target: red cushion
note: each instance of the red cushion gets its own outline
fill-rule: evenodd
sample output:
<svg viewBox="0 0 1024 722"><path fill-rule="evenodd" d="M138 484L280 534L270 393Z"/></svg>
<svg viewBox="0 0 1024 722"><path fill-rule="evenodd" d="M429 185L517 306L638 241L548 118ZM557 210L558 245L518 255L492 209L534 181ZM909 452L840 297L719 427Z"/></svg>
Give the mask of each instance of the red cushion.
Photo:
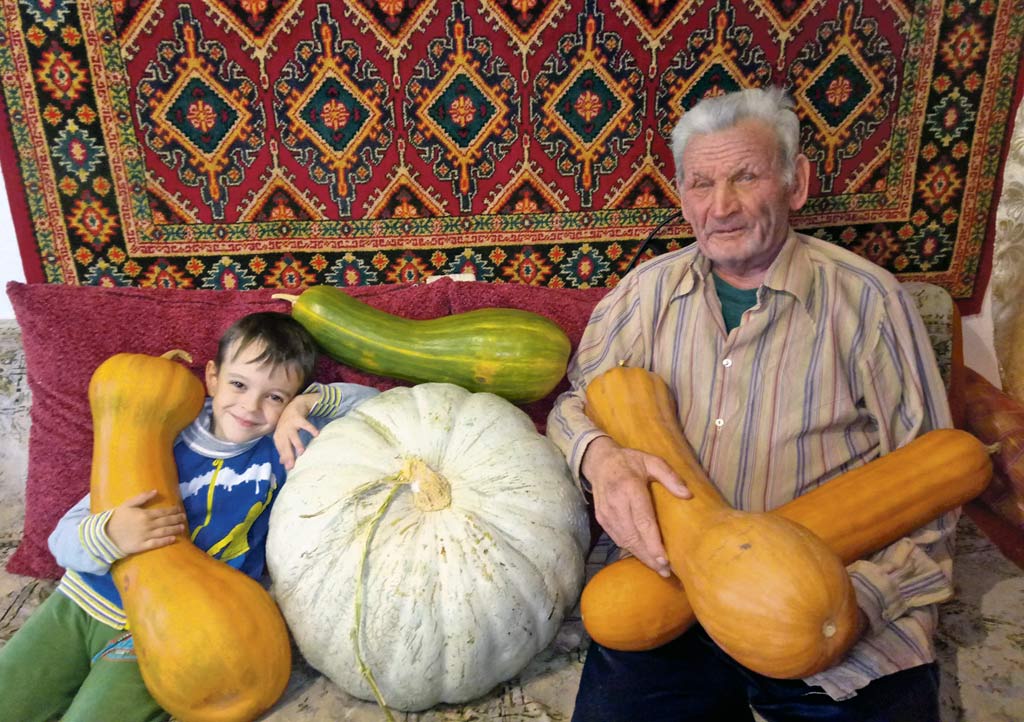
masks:
<svg viewBox="0 0 1024 722"><path fill-rule="evenodd" d="M13 573L55 578L62 573L47 549L48 536L63 513L88 491L92 448L92 426L86 391L92 372L106 357L121 352L159 354L173 348L183 348L193 356L192 368L199 375L207 360L214 357L219 336L231 323L249 312L272 310L287 311L290 306L284 301L270 299L275 290L219 291L85 287L10 282L6 288L22 332L27 380L32 396L24 537L6 568ZM358 287L349 292L377 307L406 317L421 319L445 315L450 311L446 287L453 284L446 280L435 284ZM398 382L355 371L322 356L318 368L318 381L346 380L386 388Z"/></svg>

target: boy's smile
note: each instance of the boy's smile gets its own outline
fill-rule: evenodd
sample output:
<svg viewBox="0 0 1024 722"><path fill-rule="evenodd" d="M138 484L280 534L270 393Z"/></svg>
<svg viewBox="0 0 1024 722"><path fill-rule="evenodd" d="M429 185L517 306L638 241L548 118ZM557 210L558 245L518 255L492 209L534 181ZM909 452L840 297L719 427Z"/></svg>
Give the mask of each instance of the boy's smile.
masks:
<svg viewBox="0 0 1024 722"><path fill-rule="evenodd" d="M299 391L300 376L293 369L255 361L263 349L258 346L252 345L239 351L233 347L219 369L213 361L208 362L206 369L207 390L212 400L212 432L217 438L234 443L243 443L273 432L284 409Z"/></svg>

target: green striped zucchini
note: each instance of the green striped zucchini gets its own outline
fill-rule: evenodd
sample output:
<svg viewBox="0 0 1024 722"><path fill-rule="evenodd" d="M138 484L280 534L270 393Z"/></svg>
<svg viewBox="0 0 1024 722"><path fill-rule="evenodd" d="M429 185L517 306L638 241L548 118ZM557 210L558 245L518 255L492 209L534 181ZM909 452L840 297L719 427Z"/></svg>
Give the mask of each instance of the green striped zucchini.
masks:
<svg viewBox="0 0 1024 722"><path fill-rule="evenodd" d="M516 403L525 403L542 398L552 391L564 376L571 348L570 342L562 328L540 314L513 308L487 308L426 320L407 319L375 308L333 286L311 286L297 296L278 294L273 297L292 302L291 313L333 359L360 370L416 383L445 382L456 384L474 392L490 392Z"/></svg>

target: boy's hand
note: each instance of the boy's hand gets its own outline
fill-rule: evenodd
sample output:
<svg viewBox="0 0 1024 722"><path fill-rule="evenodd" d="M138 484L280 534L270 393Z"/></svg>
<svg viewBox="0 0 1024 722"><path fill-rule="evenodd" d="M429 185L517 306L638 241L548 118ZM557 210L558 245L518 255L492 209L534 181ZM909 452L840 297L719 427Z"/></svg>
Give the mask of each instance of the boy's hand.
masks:
<svg viewBox="0 0 1024 722"><path fill-rule="evenodd" d="M185 532L186 516L180 507L167 507L148 509L141 508L158 494L156 490L150 490L128 500L114 509L106 525L106 532L111 541L125 554L131 554L167 546L174 542L177 535Z"/></svg>
<svg viewBox="0 0 1024 722"><path fill-rule="evenodd" d="M294 465L295 459L305 451L305 446L302 442L299 432L303 430L309 433L313 437L318 436L318 430L307 418L310 411L320 399L320 392L298 395L286 406L279 419L273 435L273 440L281 460L286 470L290 470Z"/></svg>

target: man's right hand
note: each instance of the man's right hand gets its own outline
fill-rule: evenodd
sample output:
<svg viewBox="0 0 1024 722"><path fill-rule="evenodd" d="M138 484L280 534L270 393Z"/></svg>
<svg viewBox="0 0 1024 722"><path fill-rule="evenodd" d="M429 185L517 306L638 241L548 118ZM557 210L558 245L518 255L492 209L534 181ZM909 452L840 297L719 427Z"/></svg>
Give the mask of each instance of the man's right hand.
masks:
<svg viewBox="0 0 1024 722"><path fill-rule="evenodd" d="M649 488L649 481L659 482L673 495L685 499L693 496L683 482L665 461L658 457L641 451L622 447L609 437L603 435L590 443L582 459L581 473L592 485L596 519L613 541L663 577L669 577L671 572L655 514Z"/></svg>

